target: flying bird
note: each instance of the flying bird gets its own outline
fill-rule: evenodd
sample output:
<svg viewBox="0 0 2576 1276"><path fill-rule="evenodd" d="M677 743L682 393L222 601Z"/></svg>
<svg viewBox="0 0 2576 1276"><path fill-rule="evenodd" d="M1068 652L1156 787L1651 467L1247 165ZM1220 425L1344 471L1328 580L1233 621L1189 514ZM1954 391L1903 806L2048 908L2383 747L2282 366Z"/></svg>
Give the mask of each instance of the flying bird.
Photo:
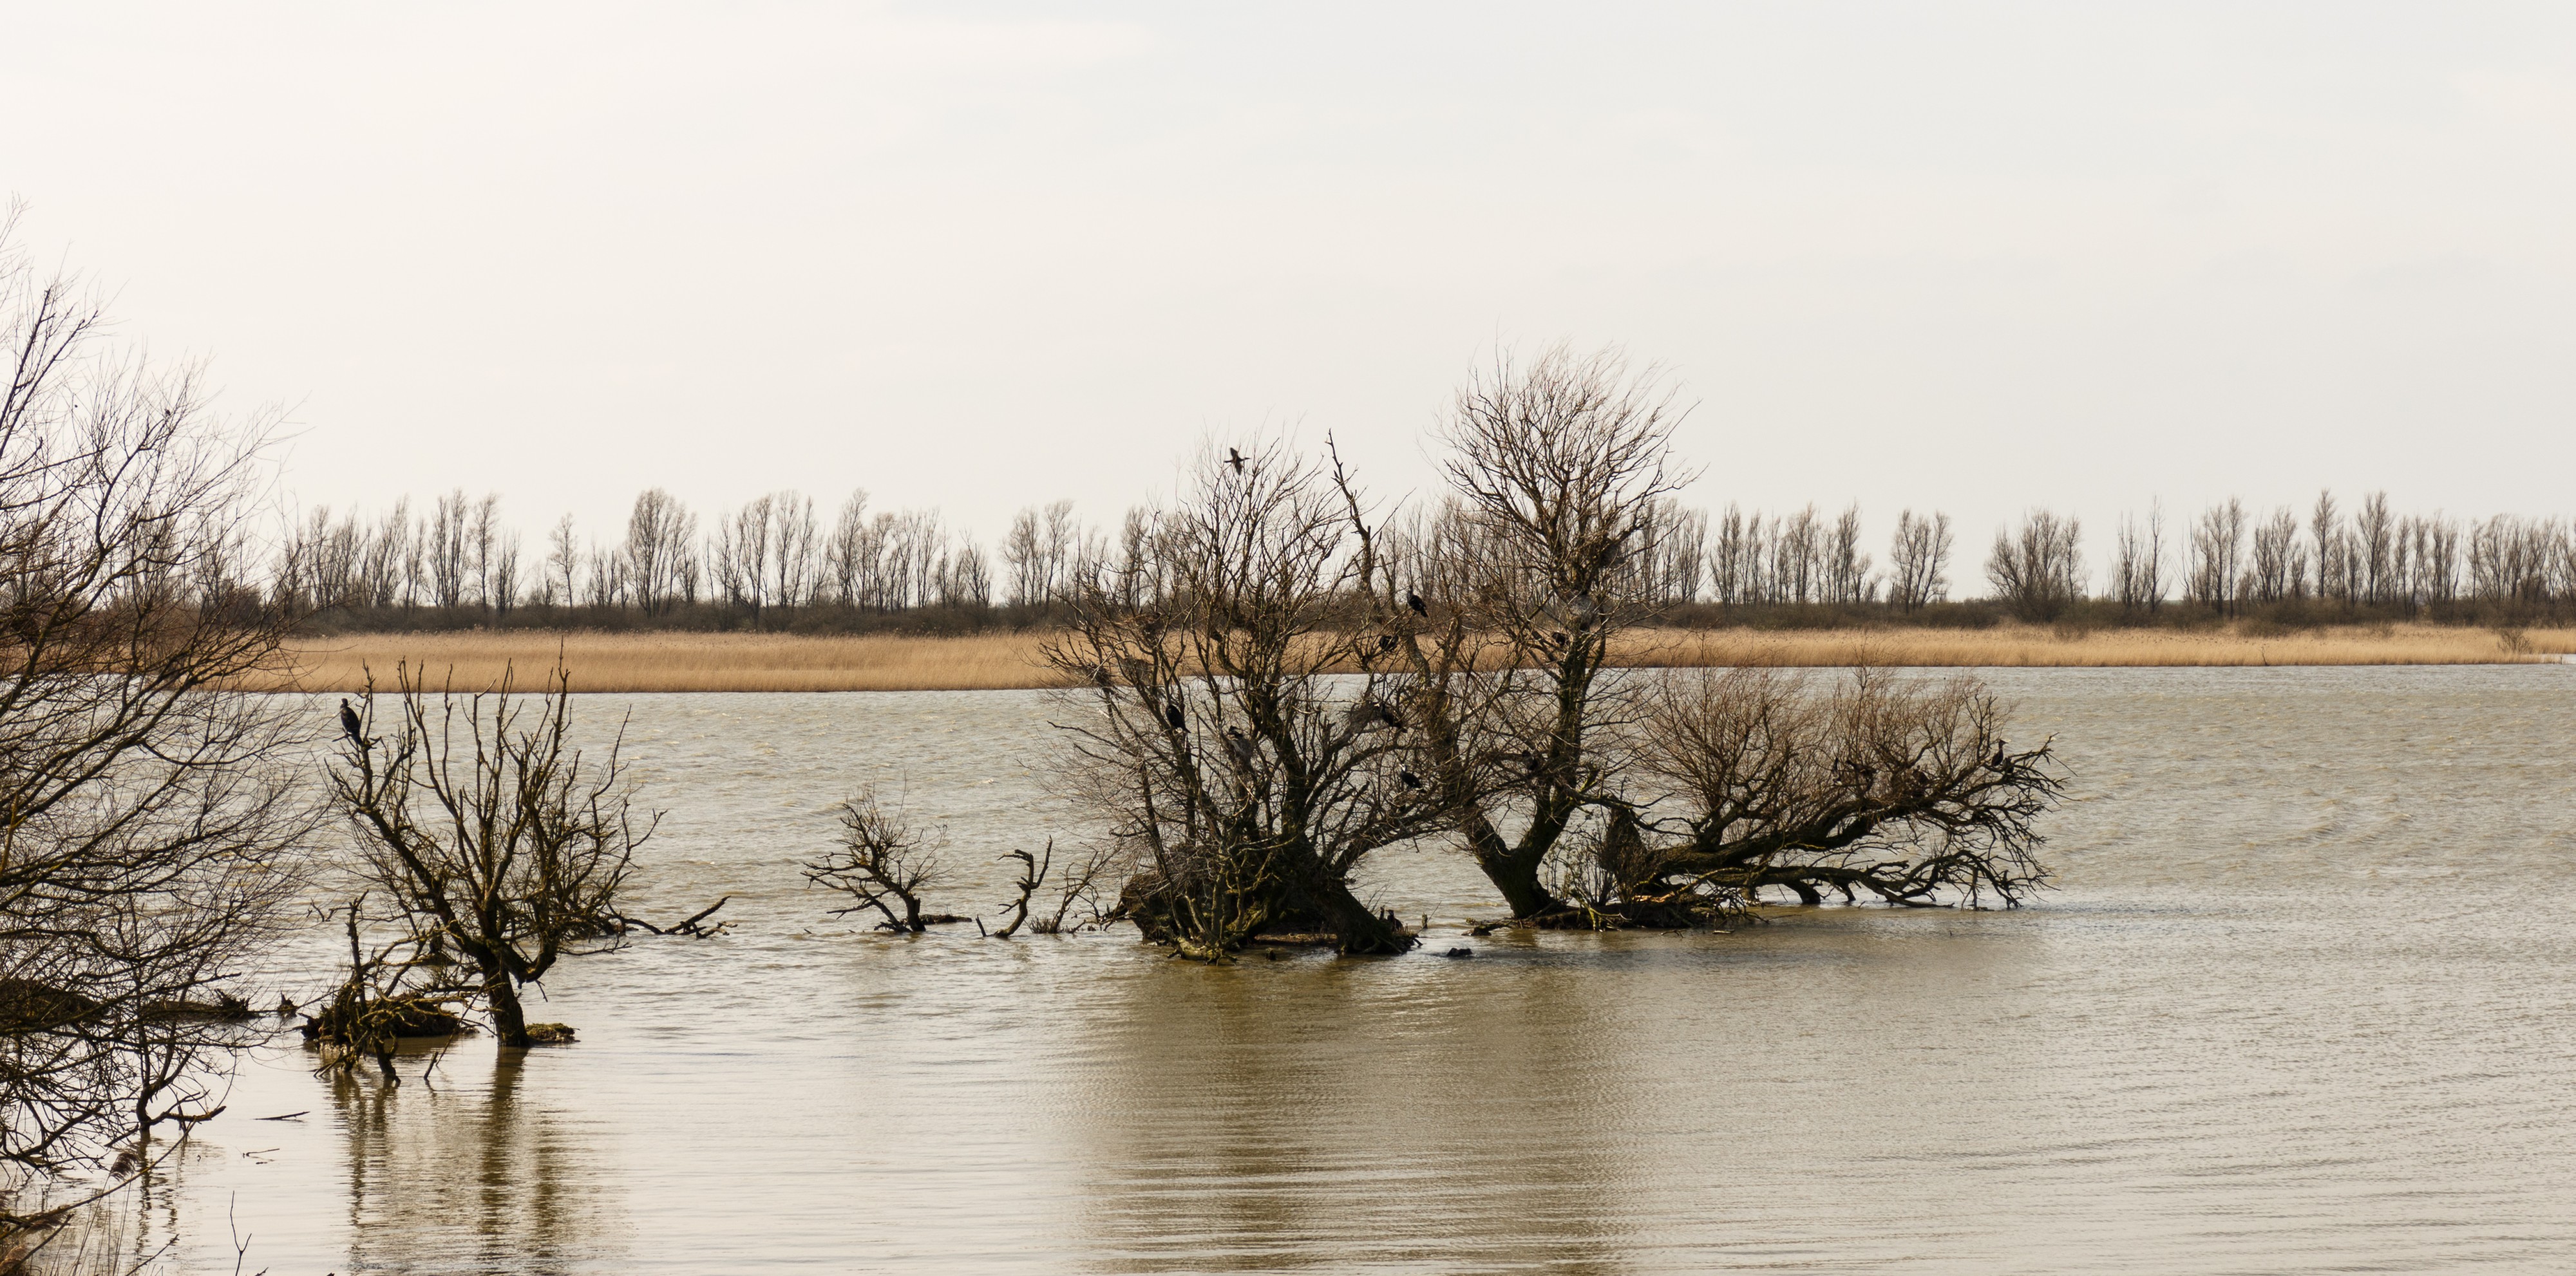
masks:
<svg viewBox="0 0 2576 1276"><path fill-rule="evenodd" d="M365 742L363 736L361 719L348 700L344 698L340 700L339 719L345 733L351 741L363 746Z"/></svg>
<svg viewBox="0 0 2576 1276"><path fill-rule="evenodd" d="M1427 605L1418 593L1408 590L1406 597L1406 604L1408 608L1418 615L1427 617Z"/></svg>
<svg viewBox="0 0 2576 1276"><path fill-rule="evenodd" d="M1235 448L1229 446L1227 462L1239 474L1243 473L1246 465L1246 458Z"/></svg>

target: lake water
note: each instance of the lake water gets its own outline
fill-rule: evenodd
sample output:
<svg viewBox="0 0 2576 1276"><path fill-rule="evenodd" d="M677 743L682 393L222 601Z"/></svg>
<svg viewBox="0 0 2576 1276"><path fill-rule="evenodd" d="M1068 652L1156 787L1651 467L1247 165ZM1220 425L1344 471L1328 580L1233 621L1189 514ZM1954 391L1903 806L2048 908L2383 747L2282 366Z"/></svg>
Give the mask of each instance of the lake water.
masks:
<svg viewBox="0 0 2576 1276"><path fill-rule="evenodd" d="M247 1238L245 1272L1020 1271L1932 1272L2569 1270L2576 1256L2576 668L2061 670L1993 674L2020 706L2015 740L2056 732L2079 798L2049 822L2062 888L2013 913L1793 908L1731 934L1462 935L1498 907L1469 865L1437 850L1389 854L1374 869L1379 896L1475 960L1301 958L1210 968L1167 960L1131 932L986 942L970 926L908 941L833 919L794 865L829 842L829 804L862 780L901 787L914 814L946 823L969 881L936 903L990 915L1006 897L992 856L1064 829L1036 774L1050 708L1034 693L593 697L585 715L632 707L631 750L669 818L648 851L639 916L673 919L731 892L737 930L714 941L651 940L560 966L531 1016L576 1024L581 1043L502 1061L486 1038L408 1060L402 1086L315 1078L300 1046L260 1051L243 1066L229 1103L131 1211L129 1246L178 1238L185 1270L232 1270L235 1233ZM326 934L273 982L318 992Z"/></svg>

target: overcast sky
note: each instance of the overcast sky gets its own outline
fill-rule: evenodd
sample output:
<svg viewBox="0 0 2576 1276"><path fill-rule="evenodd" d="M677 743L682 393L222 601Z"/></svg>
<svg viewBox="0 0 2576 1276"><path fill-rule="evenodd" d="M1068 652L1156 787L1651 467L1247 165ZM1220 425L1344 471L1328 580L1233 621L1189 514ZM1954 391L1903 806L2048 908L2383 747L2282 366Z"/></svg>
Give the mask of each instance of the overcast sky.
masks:
<svg viewBox="0 0 2576 1276"><path fill-rule="evenodd" d="M641 487L662 484L705 512L784 486L833 504L863 486L881 507L933 505L989 540L1019 505L1071 496L1096 520L1167 491L1184 450L1272 426L1340 435L1388 497L1428 485L1424 433L1469 365L1499 347L1613 343L1666 366L1699 405L1684 434L1702 505L1862 504L1875 542L1904 505L1952 512L1973 563L1997 522L2035 503L2083 515L2097 552L2122 510L2240 495L2261 506L2385 486L2402 508L2576 514L2576 14L2568 4L1327 4L1288 5L0 5L0 188L29 202L22 241L114 288L124 332L165 355L208 355L231 406L288 409L287 488L308 506L493 489L531 535L567 510L605 536Z"/></svg>

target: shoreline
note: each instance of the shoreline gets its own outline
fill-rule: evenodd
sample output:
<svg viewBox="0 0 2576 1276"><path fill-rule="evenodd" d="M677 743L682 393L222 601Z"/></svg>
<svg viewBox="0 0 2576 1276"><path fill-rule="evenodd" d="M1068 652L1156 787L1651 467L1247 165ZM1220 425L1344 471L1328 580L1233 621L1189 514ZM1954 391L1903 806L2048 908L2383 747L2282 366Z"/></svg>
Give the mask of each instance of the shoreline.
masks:
<svg viewBox="0 0 2576 1276"><path fill-rule="evenodd" d="M1063 684L1033 661L1042 633L1015 633L946 637L510 630L347 634L297 639L287 649L294 669L260 688L344 694L361 690L367 667L389 685L398 661L436 671L433 680L480 688L514 663L524 686L562 655L577 692L787 692L1035 689ZM2421 625L2334 627L2283 634L2141 629L2062 635L2047 627L2013 625L1971 630L1911 628L1772 631L1742 629L1633 631L1618 644L1618 663L1630 667L1703 667L1751 664L1828 669L1867 664L1932 668L2045 668L2325 666L2547 663L2576 650L2576 629L2532 629L2520 635L2525 651L2510 651L2505 637L2488 629Z"/></svg>

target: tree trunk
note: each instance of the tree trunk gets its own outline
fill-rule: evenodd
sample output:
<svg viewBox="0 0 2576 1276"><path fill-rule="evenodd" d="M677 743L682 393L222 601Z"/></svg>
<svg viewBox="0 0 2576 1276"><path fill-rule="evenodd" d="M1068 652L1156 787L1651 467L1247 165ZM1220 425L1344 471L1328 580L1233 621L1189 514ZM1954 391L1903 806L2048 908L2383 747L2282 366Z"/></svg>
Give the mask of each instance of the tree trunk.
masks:
<svg viewBox="0 0 2576 1276"><path fill-rule="evenodd" d="M1477 855L1479 865L1504 898L1515 918L1527 918L1555 911L1564 905L1539 882L1539 871L1545 857L1546 846L1509 848Z"/></svg>
<svg viewBox="0 0 2576 1276"><path fill-rule="evenodd" d="M485 974L485 994L490 1008L494 1031L500 1045L505 1048L527 1048L530 1044L524 1013L514 982L505 971L486 969Z"/></svg>

